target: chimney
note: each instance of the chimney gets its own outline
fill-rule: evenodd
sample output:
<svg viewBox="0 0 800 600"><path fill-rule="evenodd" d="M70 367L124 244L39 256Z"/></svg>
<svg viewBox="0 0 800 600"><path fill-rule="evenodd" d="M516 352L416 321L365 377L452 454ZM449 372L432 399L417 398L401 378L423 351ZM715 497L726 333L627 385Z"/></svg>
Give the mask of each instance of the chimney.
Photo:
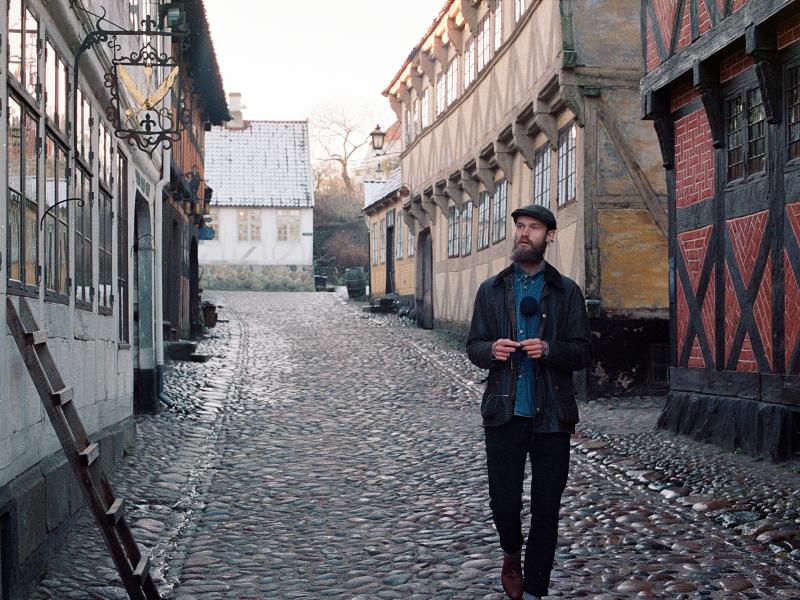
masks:
<svg viewBox="0 0 800 600"><path fill-rule="evenodd" d="M245 123L243 119L243 109L247 108L241 102L241 93L235 92L231 92L229 95L229 111L232 117L232 119L225 125L230 129L242 129L245 127Z"/></svg>

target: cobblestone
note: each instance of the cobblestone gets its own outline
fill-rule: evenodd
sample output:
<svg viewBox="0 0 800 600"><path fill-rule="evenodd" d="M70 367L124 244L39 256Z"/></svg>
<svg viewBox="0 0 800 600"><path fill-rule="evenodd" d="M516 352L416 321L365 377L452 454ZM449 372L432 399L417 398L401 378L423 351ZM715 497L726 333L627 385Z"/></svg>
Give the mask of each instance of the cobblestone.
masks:
<svg viewBox="0 0 800 600"><path fill-rule="evenodd" d="M490 521L478 401L483 373L469 364L457 339L416 328L391 315L365 315L359 305L332 294L215 293L223 320L198 351L213 356L209 363L171 363L166 392L175 405L156 417L138 417L139 444L111 478L117 492L134 503L129 517L138 540L151 549L159 588L173 599L407 598L500 600L499 567L501 553ZM799 477L791 468L767 464L652 430L662 400L642 399L635 402L603 401L582 407L582 421L573 442L573 463L564 502L551 596L568 598L800 598L800 565L797 561ZM125 597L99 536L84 514L31 598L106 598Z"/></svg>

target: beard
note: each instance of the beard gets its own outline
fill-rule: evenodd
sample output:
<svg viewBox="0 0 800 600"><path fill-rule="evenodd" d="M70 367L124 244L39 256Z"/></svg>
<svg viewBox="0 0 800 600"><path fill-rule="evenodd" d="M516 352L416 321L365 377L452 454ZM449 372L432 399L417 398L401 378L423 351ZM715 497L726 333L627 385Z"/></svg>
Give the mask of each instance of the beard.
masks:
<svg viewBox="0 0 800 600"><path fill-rule="evenodd" d="M511 260L516 263L531 264L537 264L543 262L546 249L546 241L544 240L537 244L528 238L528 244L522 244L518 238L514 242Z"/></svg>

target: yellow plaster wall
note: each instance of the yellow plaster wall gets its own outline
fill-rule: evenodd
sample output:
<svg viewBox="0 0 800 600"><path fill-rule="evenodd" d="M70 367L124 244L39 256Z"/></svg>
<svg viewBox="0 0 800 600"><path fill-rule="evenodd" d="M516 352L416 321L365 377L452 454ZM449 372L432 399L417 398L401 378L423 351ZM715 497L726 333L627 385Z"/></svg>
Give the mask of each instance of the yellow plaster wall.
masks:
<svg viewBox="0 0 800 600"><path fill-rule="evenodd" d="M633 311L639 309L665 309L668 305L668 245L647 210L624 209L606 210L600 209L598 213L601 256L600 255L601 295L603 308L607 311Z"/></svg>

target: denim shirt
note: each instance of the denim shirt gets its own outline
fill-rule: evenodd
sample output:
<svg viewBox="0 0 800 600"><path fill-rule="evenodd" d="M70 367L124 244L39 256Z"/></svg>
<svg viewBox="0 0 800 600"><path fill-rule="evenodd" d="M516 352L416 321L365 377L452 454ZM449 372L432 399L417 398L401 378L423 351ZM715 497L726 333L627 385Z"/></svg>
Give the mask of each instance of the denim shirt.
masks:
<svg viewBox="0 0 800 600"><path fill-rule="evenodd" d="M532 275L528 275L519 265L515 264L514 269L514 291L516 318L518 329L515 336L516 341L521 341L538 337L541 311L536 311L535 315L527 316L523 315L520 307L522 299L526 296L531 296L540 304L544 282L544 268ZM514 414L518 416L532 417L535 410L535 372L533 360L519 348L513 356L517 367L517 390Z"/></svg>

